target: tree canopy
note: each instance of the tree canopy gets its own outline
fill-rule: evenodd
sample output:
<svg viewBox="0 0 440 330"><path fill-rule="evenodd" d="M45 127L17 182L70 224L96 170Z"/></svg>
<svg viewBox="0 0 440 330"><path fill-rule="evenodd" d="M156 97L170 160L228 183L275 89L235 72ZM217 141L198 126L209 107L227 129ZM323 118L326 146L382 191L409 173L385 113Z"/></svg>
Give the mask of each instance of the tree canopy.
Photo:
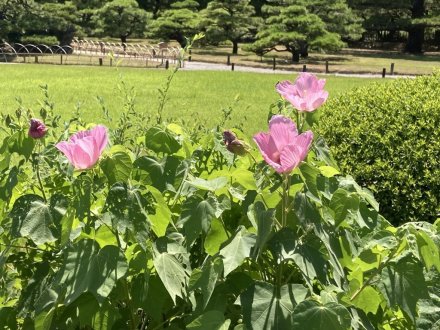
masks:
<svg viewBox="0 0 440 330"><path fill-rule="evenodd" d="M300 56L306 57L309 49L324 51L340 49L344 44L358 42L362 45L375 45L386 42L404 43L407 52L418 53L429 47L440 47L440 1L436 0L327 0L143 0L69 0L0 0L0 39L7 41L18 42L23 38L35 35L56 37L59 43L67 44L75 37L89 36L94 37L118 37L123 43L130 37L148 37L164 40L176 40L184 46L186 38L198 32L206 32L206 42L213 44L228 41L233 45L233 53L237 53L239 42L252 42L248 48L260 54L273 49L286 49L292 53L292 57L296 59Z"/></svg>

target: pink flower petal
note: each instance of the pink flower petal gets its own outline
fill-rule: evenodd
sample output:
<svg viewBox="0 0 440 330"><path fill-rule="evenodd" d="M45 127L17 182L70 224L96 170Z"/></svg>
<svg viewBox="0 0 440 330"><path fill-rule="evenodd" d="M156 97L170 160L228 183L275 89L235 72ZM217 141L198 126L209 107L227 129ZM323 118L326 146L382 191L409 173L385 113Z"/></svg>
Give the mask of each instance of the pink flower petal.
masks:
<svg viewBox="0 0 440 330"><path fill-rule="evenodd" d="M104 126L100 125L96 125L90 132L90 135L93 136L97 144L99 152L99 156L103 152L108 143L108 137L107 130Z"/></svg>
<svg viewBox="0 0 440 330"><path fill-rule="evenodd" d="M63 153L69 161L71 163L73 162L72 149L72 145L71 145L65 141L63 141L59 143L54 146Z"/></svg>
<svg viewBox="0 0 440 330"><path fill-rule="evenodd" d="M271 118L269 124L269 128L271 139L269 142L273 141L278 152L280 153L285 146L288 145L293 138L299 134L297 130L296 125L293 121L286 117L280 115L276 115Z"/></svg>
<svg viewBox="0 0 440 330"><path fill-rule="evenodd" d="M305 159L308 153L311 144L313 140L313 134L310 130L296 137L292 143L284 148L281 154L280 160L281 168L279 173L284 173L292 171L296 167Z"/></svg>
<svg viewBox="0 0 440 330"><path fill-rule="evenodd" d="M276 169L280 167L280 164L273 160L273 158L278 152L278 151L273 145L269 143L270 141L270 135L266 133L257 133L253 138L257 145L265 161L276 170ZM279 154L278 157L279 159Z"/></svg>

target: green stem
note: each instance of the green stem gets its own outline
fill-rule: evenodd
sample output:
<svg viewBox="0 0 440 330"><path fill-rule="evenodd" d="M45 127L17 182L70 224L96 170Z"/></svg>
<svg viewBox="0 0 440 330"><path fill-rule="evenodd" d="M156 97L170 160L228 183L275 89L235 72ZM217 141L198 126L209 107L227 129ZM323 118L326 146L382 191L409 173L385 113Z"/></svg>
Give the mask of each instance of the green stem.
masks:
<svg viewBox="0 0 440 330"><path fill-rule="evenodd" d="M39 143L38 148L38 155L34 157L35 166L35 170L39 186L39 188L42 194L45 203L47 203L47 199L44 191L44 187L42 183L39 169L40 158L41 146Z"/></svg>

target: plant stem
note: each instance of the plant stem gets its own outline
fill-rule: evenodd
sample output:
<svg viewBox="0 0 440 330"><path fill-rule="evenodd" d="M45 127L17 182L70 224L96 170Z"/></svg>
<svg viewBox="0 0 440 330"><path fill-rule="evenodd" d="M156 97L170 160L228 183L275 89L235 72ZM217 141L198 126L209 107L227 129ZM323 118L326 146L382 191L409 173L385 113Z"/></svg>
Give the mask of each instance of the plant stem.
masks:
<svg viewBox="0 0 440 330"><path fill-rule="evenodd" d="M36 173L37 179L39 184L39 188L42 194L45 203L47 203L47 199L44 191L44 187L42 183L39 168L40 158L41 146L42 145L38 144L38 155L34 156L34 160L35 166L34 166Z"/></svg>

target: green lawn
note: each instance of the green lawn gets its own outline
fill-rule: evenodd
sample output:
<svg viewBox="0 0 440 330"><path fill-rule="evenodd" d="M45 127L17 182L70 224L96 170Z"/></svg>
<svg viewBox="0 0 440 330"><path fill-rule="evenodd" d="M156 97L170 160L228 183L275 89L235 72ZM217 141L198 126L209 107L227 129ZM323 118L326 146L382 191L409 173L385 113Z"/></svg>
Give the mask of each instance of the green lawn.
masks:
<svg viewBox="0 0 440 330"><path fill-rule="evenodd" d="M24 106L33 110L38 117L39 102L43 97L39 85L48 84L49 93L55 105L55 111L67 119L74 111L76 104L81 103L82 118L89 121L106 123L96 96L102 96L112 116L116 116L123 110L123 94L117 88L121 76L128 87L133 87L136 92L136 110L155 115L158 103L158 89L165 83L168 72L162 69L146 69L66 66L24 64L0 65L0 113L13 113L18 105L16 98L21 98ZM220 121L223 108L234 106L233 119L228 125L243 122L246 133L250 135L259 129L265 129L269 106L279 98L274 88L277 81L288 79L293 80L296 76L234 72L211 72L179 71L172 82L169 92L169 100L166 104L164 112L166 118L176 118L191 122L196 118L210 127L214 127ZM378 79L334 77L328 75L326 87L332 98L349 89L372 83ZM238 102L233 101L236 97L240 97Z"/></svg>

